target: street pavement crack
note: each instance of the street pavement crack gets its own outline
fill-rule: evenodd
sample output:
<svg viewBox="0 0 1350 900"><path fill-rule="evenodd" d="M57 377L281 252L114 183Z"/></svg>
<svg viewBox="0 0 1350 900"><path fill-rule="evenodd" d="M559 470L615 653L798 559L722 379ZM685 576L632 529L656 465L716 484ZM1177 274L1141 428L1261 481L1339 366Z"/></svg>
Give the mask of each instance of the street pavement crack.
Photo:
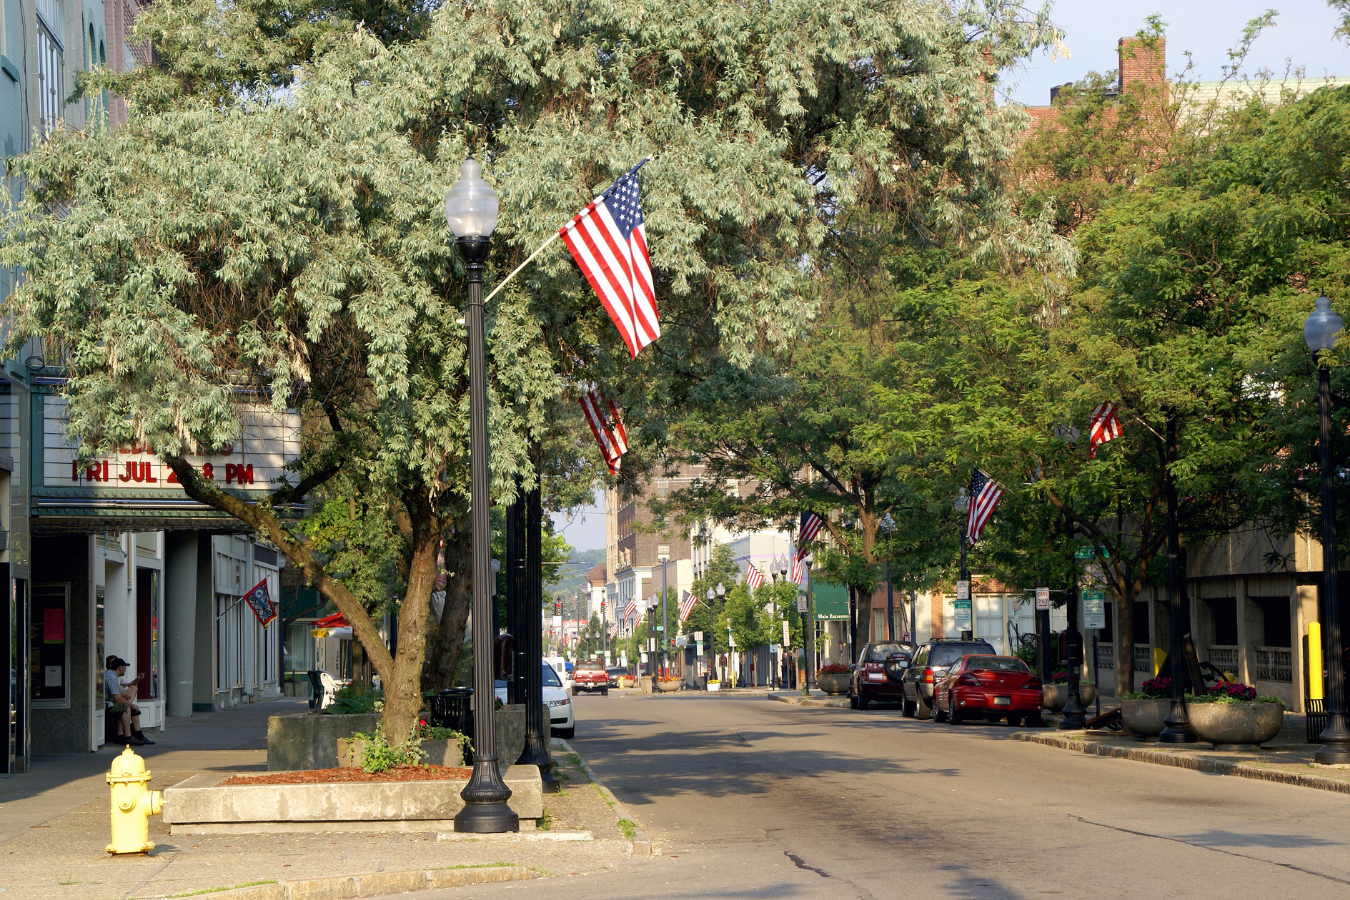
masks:
<svg viewBox="0 0 1350 900"><path fill-rule="evenodd" d="M785 854L798 868L816 873L825 879L832 877L826 872L808 864L801 858L792 853L788 852Z"/></svg>
<svg viewBox="0 0 1350 900"><path fill-rule="evenodd" d="M1083 823L1127 834L1177 843L1217 853L1276 866L1345 885L1350 885L1350 881L1288 863L1247 855L1216 847L1179 838L1139 831L1089 820L1080 816L1070 814L1069 817Z"/></svg>

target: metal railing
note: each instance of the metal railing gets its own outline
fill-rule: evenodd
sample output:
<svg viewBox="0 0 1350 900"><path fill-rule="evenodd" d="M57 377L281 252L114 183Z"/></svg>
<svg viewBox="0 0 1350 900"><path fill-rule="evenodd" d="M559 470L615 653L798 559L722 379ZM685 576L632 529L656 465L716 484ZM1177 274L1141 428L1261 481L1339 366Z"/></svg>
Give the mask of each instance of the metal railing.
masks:
<svg viewBox="0 0 1350 900"><path fill-rule="evenodd" d="M1100 671L1115 670L1115 662L1114 645L1107 643L1098 643L1096 650L1097 656L1097 666Z"/></svg>
<svg viewBox="0 0 1350 900"><path fill-rule="evenodd" d="M1256 649L1256 680L1288 683L1292 683L1293 667L1292 648L1259 647L1259 645Z"/></svg>
<svg viewBox="0 0 1350 900"><path fill-rule="evenodd" d="M1240 672L1240 652L1238 646L1222 645L1209 645L1208 650L1208 661L1218 669L1236 675Z"/></svg>
<svg viewBox="0 0 1350 900"><path fill-rule="evenodd" d="M1148 645L1135 645L1134 649L1134 671L1152 673L1153 671L1152 658L1152 648Z"/></svg>

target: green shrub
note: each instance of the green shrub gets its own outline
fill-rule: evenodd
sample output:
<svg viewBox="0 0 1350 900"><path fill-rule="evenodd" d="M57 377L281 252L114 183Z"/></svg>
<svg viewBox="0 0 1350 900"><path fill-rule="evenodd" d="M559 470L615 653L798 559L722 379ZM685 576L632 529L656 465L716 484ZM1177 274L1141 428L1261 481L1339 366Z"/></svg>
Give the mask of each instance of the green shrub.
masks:
<svg viewBox="0 0 1350 900"><path fill-rule="evenodd" d="M394 747L389 744L383 732L382 722L376 729L375 734L358 733L352 734L352 739L364 742L362 750L362 769L368 774L382 773L396 767L421 765L424 755L415 731L402 747Z"/></svg>

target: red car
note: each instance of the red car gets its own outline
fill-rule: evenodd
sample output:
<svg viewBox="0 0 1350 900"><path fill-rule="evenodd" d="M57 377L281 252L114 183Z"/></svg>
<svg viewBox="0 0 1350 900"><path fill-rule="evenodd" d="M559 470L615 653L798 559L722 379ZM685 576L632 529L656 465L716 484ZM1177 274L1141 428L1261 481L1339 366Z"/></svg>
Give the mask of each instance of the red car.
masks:
<svg viewBox="0 0 1350 900"><path fill-rule="evenodd" d="M579 692L600 692L603 696L607 696L609 683L609 674L600 660L583 660L576 663L574 670L574 691Z"/></svg>
<svg viewBox="0 0 1350 900"><path fill-rule="evenodd" d="M969 719L982 718L994 721L1006 718L1010 725L1017 726L1025 723L1038 728L1041 724L1042 684L1023 661L1012 656L966 655L953 664L934 690L934 719L958 724Z"/></svg>

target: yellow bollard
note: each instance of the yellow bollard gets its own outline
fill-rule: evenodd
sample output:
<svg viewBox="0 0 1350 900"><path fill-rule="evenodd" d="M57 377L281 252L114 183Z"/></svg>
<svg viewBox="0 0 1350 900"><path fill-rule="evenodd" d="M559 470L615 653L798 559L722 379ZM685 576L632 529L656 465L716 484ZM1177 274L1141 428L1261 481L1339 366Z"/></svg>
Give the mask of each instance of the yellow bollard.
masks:
<svg viewBox="0 0 1350 900"><path fill-rule="evenodd" d="M1308 693L1309 699L1319 700L1323 699L1324 680L1323 667L1323 647L1320 632L1320 622L1311 622L1308 626Z"/></svg>
<svg viewBox="0 0 1350 900"><path fill-rule="evenodd" d="M106 779L111 787L111 842L105 850L109 853L139 853L151 851L155 845L148 837L149 817L162 811L162 792L147 789L152 774L145 768L144 760L128 746L114 761Z"/></svg>

